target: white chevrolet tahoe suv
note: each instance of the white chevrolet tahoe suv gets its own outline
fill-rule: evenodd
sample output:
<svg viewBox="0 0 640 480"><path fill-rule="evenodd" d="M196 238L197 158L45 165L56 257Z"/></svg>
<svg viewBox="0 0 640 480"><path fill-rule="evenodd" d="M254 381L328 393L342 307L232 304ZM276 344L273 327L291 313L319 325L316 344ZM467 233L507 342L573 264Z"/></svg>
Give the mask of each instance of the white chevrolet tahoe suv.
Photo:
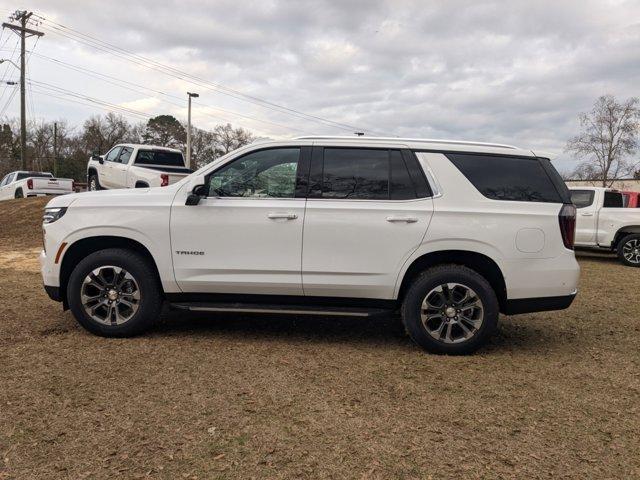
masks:
<svg viewBox="0 0 640 480"><path fill-rule="evenodd" d="M628 266L640 267L640 208L624 208L624 197L622 192L607 188L599 187L570 187L570 193L572 201L577 208L577 219L575 239L576 247L609 251L615 252L622 263Z"/></svg>
<svg viewBox="0 0 640 480"><path fill-rule="evenodd" d="M177 182L191 173L190 169L186 168L184 158L180 150L158 146L138 144L120 144L115 146L104 155L92 155L87 165L87 188L91 191L106 189L139 188L166 186Z"/></svg>
<svg viewBox="0 0 640 480"><path fill-rule="evenodd" d="M496 328L499 312L511 314L568 308L576 294L579 272L573 249L575 208L570 202L569 192L550 162L529 151L502 145L389 138L303 137L292 140L248 145L214 161L178 183L164 188L92 192L56 198L44 210L45 249L40 256L45 288L51 298L63 302L86 329L101 336L130 336L146 330L158 318L163 301L178 309L197 311L229 311L362 316L399 310L410 337L429 352L467 354L482 345Z"/></svg>

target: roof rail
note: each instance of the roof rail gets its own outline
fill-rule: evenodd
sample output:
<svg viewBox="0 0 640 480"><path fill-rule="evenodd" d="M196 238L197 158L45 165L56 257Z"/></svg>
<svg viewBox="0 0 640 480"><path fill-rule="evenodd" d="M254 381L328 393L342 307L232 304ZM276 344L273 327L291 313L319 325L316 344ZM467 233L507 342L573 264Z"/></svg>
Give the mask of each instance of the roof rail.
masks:
<svg viewBox="0 0 640 480"><path fill-rule="evenodd" d="M514 149L518 149L518 147L512 145L480 142L439 139L404 138L394 137L378 137L356 136L337 136L320 135L316 136L303 136L295 137L296 140L338 140L359 141L368 142L366 141L395 142L428 143L477 146Z"/></svg>

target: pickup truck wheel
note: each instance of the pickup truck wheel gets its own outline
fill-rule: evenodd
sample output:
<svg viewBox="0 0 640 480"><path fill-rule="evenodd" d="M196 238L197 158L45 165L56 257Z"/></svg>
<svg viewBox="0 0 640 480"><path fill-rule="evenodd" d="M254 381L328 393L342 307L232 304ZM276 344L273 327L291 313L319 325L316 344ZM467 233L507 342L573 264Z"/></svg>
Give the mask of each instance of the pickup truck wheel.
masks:
<svg viewBox="0 0 640 480"><path fill-rule="evenodd" d="M15 199L21 198L24 198L24 196L23 192L21 188L19 188L15 191L14 196Z"/></svg>
<svg viewBox="0 0 640 480"><path fill-rule="evenodd" d="M640 234L630 234L621 239L617 247L617 254L622 263L628 266L636 267L640 267Z"/></svg>
<svg viewBox="0 0 640 480"><path fill-rule="evenodd" d="M496 294L486 279L471 269L458 265L443 265L427 269L413 282L404 298L402 306L402 317L405 328L412 340L427 351L433 353L459 355L473 353L485 343L497 327L499 308Z"/></svg>
<svg viewBox="0 0 640 480"><path fill-rule="evenodd" d="M98 178L96 174L91 174L89 177L88 186L88 190L91 191L97 191L102 189L99 183Z"/></svg>
<svg viewBox="0 0 640 480"><path fill-rule="evenodd" d="M67 288L67 296L70 308L78 322L89 331L97 335L108 337L126 337L140 334L151 326L159 316L162 306L162 295L161 288L154 269L145 258L130 250L113 248L102 250L89 255L79 262L71 274Z"/></svg>

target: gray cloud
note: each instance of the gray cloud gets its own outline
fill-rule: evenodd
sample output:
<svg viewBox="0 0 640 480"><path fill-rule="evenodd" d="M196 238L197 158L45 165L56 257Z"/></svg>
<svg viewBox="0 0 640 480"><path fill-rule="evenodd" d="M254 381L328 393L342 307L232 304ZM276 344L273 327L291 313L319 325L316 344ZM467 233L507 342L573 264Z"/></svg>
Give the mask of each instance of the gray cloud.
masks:
<svg viewBox="0 0 640 480"><path fill-rule="evenodd" d="M575 133L577 113L588 110L597 96L608 92L622 98L638 94L640 75L640 1L543 1L479 2L367 1L363 0L329 1L138 1L84 2L80 9L75 1L41 0L32 6L36 12L75 29L194 74L295 109L394 135L441 137L505 142L558 154L559 168L569 168L572 161L561 152L568 137ZM135 66L50 33L39 42L36 52L118 76L174 94L184 95L187 83ZM180 108L144 100L144 96L73 73L36 57L32 58L32 76L116 103L135 102L149 105L149 114L167 111L184 116ZM256 116L311 133L342 133L335 129L275 112L202 89L202 102ZM91 110L37 98L36 114L45 117L69 117L78 121ZM268 135L287 135L287 130L220 114L232 122ZM204 127L217 121L196 112L195 119Z"/></svg>

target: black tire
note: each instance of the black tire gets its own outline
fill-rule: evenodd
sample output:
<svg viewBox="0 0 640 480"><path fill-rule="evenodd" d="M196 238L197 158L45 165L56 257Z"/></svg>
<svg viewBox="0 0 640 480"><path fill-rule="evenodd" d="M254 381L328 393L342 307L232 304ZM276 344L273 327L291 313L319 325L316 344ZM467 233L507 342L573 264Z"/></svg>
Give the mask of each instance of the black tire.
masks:
<svg viewBox="0 0 640 480"><path fill-rule="evenodd" d="M102 190L97 174L93 173L91 173L88 178L87 186L87 190L92 191L97 191Z"/></svg>
<svg viewBox="0 0 640 480"><path fill-rule="evenodd" d="M617 245L617 254L620 261L625 265L633 267L640 267L640 234L629 234L622 238Z"/></svg>
<svg viewBox="0 0 640 480"><path fill-rule="evenodd" d="M15 191L14 196L15 199L21 198L24 198L24 196L23 192L21 188L19 188Z"/></svg>
<svg viewBox="0 0 640 480"><path fill-rule="evenodd" d="M499 315L499 306L496 294L486 279L473 270L460 265L449 264L433 267L423 272L410 286L403 300L402 307L402 318L406 331L412 340L428 352L439 354L462 355L472 353L485 344L496 329ZM476 308L465 311L471 316L478 316L482 321L477 329L466 328L472 324L458 321L458 317L450 318L438 311L434 315L442 318L451 339L460 340L455 343L449 343L442 339L441 334L438 339L431 335L422 320L422 305L428 294L431 299L433 294L444 300L447 292L437 293L429 293L440 286L453 283L472 290L481 302L482 308ZM468 339L464 340L464 331L458 323L462 324L468 331L474 332ZM456 286L450 297L459 296L464 289ZM452 301L450 314L455 315L454 299ZM442 313L448 304L443 303ZM440 324L435 324L439 327L431 330L441 329ZM434 318L434 322L438 322L438 318ZM458 333L463 335L454 335Z"/></svg>
<svg viewBox="0 0 640 480"><path fill-rule="evenodd" d="M162 289L154 269L148 260L134 251L116 248L98 251L89 255L79 262L71 273L67 287L67 297L71 311L79 323L90 332L100 336L111 337L127 337L140 334L152 326L159 316L162 308L163 298ZM131 275L137 284L140 298L137 304L137 311L121 324L110 324L102 323L93 318L86 312L81 300L81 294L84 280L93 271L104 266L114 266L123 269Z"/></svg>

